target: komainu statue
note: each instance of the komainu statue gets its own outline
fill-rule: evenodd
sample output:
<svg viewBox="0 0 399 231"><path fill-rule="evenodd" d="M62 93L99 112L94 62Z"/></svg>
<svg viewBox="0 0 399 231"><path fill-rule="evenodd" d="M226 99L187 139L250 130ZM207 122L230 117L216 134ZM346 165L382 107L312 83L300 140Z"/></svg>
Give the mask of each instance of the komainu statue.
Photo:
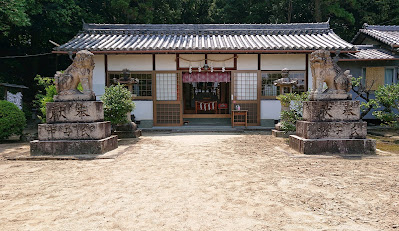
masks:
<svg viewBox="0 0 399 231"><path fill-rule="evenodd" d="M53 96L55 101L62 101L85 100L95 100L95 95L93 91L93 86L92 82L94 65L93 54L85 49L81 51L77 52L72 64L63 72L58 71L55 75L55 83L58 95ZM82 92L77 89L79 83L81 83L83 90Z"/></svg>
<svg viewBox="0 0 399 231"><path fill-rule="evenodd" d="M351 82L351 77L349 69L343 72L339 66L332 59L329 51L323 50L317 50L311 54L311 58L310 59L313 83L311 92L310 97L311 100L340 100L351 99L351 94L347 93L351 90L352 85ZM327 89L323 91L324 82L326 83Z"/></svg>

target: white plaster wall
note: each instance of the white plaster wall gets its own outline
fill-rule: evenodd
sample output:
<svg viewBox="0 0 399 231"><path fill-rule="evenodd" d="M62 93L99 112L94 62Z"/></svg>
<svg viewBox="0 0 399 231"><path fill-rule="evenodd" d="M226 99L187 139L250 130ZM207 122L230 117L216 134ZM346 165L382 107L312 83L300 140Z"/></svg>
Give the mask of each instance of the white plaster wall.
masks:
<svg viewBox="0 0 399 231"><path fill-rule="evenodd" d="M96 95L96 97L99 101L100 96L101 96L104 94L105 90L104 91L105 85L105 81L106 77L105 74L105 70L104 55L94 55L94 60L95 66L93 72L93 90Z"/></svg>
<svg viewBox="0 0 399 231"><path fill-rule="evenodd" d="M261 57L261 69L264 70L281 70L285 68L287 68L290 70L305 70L306 68L306 54L262 54Z"/></svg>
<svg viewBox="0 0 399 231"><path fill-rule="evenodd" d="M256 54L238 54L237 63L237 70L257 70L258 68L258 55Z"/></svg>
<svg viewBox="0 0 399 231"><path fill-rule="evenodd" d="M233 68L234 66L234 54L208 54L207 57L208 61L208 65L210 66L212 65L213 67L220 68L224 66L224 67L229 68ZM225 60L228 59L230 60L224 61L219 61L221 60ZM213 60L215 61L212 61Z"/></svg>
<svg viewBox="0 0 399 231"><path fill-rule="evenodd" d="M159 71L171 71L176 70L176 55L174 54L156 54L155 57L155 69Z"/></svg>
<svg viewBox="0 0 399 231"><path fill-rule="evenodd" d="M180 54L179 57L182 58L186 59L186 60L180 59L179 62L179 67L183 68L187 68L190 66L190 61L198 60L204 60L205 58L205 54ZM203 67L205 62L204 61L200 61L198 62L191 62L192 67L194 68ZM191 60L189 61L185 61L187 60Z"/></svg>
<svg viewBox="0 0 399 231"><path fill-rule="evenodd" d="M152 65L152 55L150 54L135 54L133 55L108 55L108 71L121 71L126 68L131 71L152 71L153 66Z"/></svg>
<svg viewBox="0 0 399 231"><path fill-rule="evenodd" d="M280 116L281 105L279 100L262 100L260 101L261 103L260 107L261 111L261 119L272 119L277 120L281 117Z"/></svg>
<svg viewBox="0 0 399 231"><path fill-rule="evenodd" d="M138 120L153 120L153 101L133 101L135 104L135 109L131 113L135 115L135 119Z"/></svg>

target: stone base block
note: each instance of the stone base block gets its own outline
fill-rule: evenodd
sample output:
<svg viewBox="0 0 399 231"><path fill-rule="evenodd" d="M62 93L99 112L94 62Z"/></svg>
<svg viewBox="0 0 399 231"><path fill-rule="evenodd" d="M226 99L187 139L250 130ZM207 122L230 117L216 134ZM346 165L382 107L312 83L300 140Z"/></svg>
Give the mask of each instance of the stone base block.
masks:
<svg viewBox="0 0 399 231"><path fill-rule="evenodd" d="M116 131L112 133L116 135L117 135L119 139L120 138L137 138L141 136L142 134L142 130L138 129L139 130L125 131Z"/></svg>
<svg viewBox="0 0 399 231"><path fill-rule="evenodd" d="M296 124L296 135L297 135L306 139L362 139L366 138L367 132L367 122L318 122L298 121Z"/></svg>
<svg viewBox="0 0 399 231"><path fill-rule="evenodd" d="M312 100L322 100L320 101L327 100L350 100L352 99L352 95L349 93L314 93L312 92L309 97L311 101Z"/></svg>
<svg viewBox="0 0 399 231"><path fill-rule="evenodd" d="M316 122L327 121L325 122L332 121L356 121L360 120L360 106L359 101L345 100L337 100L333 101L307 101L303 102L303 119L307 121Z"/></svg>
<svg viewBox="0 0 399 231"><path fill-rule="evenodd" d="M58 123L81 122L92 122L103 121L104 119L103 103L99 101L75 101L73 102L55 102L47 103L46 107L47 109L46 115L46 119L47 123Z"/></svg>
<svg viewBox="0 0 399 231"><path fill-rule="evenodd" d="M118 147L117 138L119 138L115 135L103 139L97 140L68 140L46 141L41 141L37 140L30 142L31 155L35 156L40 155L71 155L94 154L102 154L112 150Z"/></svg>
<svg viewBox="0 0 399 231"><path fill-rule="evenodd" d="M301 153L306 154L362 154L366 155L375 154L376 148L376 141L369 139L306 139L292 134L289 138L289 146L293 149Z"/></svg>
<svg viewBox="0 0 399 231"><path fill-rule="evenodd" d="M272 135L275 137L287 138L291 135L296 134L293 132L287 132L274 129L272 129Z"/></svg>
<svg viewBox="0 0 399 231"><path fill-rule="evenodd" d="M128 123L121 125L114 125L114 130L119 131L132 131L137 130L137 125L133 122L128 122Z"/></svg>
<svg viewBox="0 0 399 231"><path fill-rule="evenodd" d="M107 122L80 123L72 123L50 124L38 124L38 139L42 141L45 140L94 140L103 139L111 135L111 124L108 120Z"/></svg>
<svg viewBox="0 0 399 231"><path fill-rule="evenodd" d="M80 93L65 95L55 95L53 98L55 102L66 101L95 101L96 99L96 97L94 93L93 92L91 93L85 93L87 94Z"/></svg>

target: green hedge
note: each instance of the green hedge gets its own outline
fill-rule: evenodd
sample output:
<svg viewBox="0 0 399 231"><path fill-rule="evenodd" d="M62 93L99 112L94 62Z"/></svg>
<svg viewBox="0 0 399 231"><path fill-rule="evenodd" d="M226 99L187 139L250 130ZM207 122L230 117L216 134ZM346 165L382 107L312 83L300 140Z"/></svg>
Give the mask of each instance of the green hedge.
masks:
<svg viewBox="0 0 399 231"><path fill-rule="evenodd" d="M7 101L1 100L0 103L0 140L3 140L14 134L15 135L22 135L23 130L26 125L26 121L24 113L15 105L14 104Z"/></svg>

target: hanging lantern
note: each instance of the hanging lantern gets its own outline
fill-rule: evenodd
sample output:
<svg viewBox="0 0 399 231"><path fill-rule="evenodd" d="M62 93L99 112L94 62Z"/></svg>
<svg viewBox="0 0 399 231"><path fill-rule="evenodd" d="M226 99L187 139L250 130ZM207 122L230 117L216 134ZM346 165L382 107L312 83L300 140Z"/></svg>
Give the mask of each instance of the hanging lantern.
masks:
<svg viewBox="0 0 399 231"><path fill-rule="evenodd" d="M201 67L198 67L198 72L201 72Z"/></svg>

